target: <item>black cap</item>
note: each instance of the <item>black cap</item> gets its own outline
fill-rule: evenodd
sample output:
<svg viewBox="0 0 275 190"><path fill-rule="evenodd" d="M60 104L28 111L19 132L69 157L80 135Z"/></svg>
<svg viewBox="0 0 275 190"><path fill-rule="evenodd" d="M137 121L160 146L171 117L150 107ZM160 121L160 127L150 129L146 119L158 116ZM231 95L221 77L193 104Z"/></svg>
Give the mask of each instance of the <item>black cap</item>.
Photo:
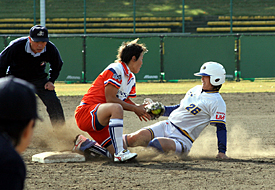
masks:
<svg viewBox="0 0 275 190"><path fill-rule="evenodd" d="M40 119L37 114L37 105L34 86L28 82L18 78L16 78L12 76L8 76L0 79L0 122L2 118L3 120L21 121L35 119Z"/></svg>
<svg viewBox="0 0 275 190"><path fill-rule="evenodd" d="M32 40L32 41L37 42L49 42L48 33L48 31L46 27L40 25L36 25L34 26L30 29L30 33L29 34Z"/></svg>

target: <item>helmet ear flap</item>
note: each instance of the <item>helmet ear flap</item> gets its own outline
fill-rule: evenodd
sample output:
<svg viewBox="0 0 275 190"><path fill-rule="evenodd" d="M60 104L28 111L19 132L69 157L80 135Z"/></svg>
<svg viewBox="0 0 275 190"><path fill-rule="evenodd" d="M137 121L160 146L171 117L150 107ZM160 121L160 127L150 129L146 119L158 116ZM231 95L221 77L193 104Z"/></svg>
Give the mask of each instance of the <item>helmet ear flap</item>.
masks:
<svg viewBox="0 0 275 190"><path fill-rule="evenodd" d="M220 78L216 78L215 81L215 82L219 82L220 80Z"/></svg>
<svg viewBox="0 0 275 190"><path fill-rule="evenodd" d="M217 86L223 84L225 81L225 75L221 76L210 76L210 82L213 86Z"/></svg>

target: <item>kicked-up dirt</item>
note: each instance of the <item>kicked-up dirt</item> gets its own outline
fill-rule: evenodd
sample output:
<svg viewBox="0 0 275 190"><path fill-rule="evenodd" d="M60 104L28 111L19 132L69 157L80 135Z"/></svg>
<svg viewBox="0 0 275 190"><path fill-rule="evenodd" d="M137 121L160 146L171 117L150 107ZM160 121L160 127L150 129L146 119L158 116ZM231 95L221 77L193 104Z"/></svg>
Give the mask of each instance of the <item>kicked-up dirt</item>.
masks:
<svg viewBox="0 0 275 190"><path fill-rule="evenodd" d="M82 96L59 96L64 110L67 124L66 128L52 128L44 105L39 99L39 115L44 118L43 122L38 121L35 130L33 141L23 155L27 169L27 178L25 184L25 189L97 189L210 189L275 189L275 111L275 93L236 93L232 94L222 94L227 106L228 156L233 159L225 161L215 159L217 152L217 140L215 127L209 125L195 142L188 157L182 158L173 154L159 155L153 150L140 147L129 149L133 152L138 152L138 157L134 161L127 163L115 163L111 160L105 158L78 163L62 163L44 164L32 162L31 157L35 154L47 151L60 151L71 150L75 136L79 134L89 137L86 133L79 130L74 119L74 110L81 100ZM134 113L126 111L124 117L124 133L130 133L157 121L141 122ZM149 97L166 105L178 104L185 95L156 95L146 96L142 95L132 100L138 103L142 103L144 98ZM158 119L165 120L165 116Z"/></svg>

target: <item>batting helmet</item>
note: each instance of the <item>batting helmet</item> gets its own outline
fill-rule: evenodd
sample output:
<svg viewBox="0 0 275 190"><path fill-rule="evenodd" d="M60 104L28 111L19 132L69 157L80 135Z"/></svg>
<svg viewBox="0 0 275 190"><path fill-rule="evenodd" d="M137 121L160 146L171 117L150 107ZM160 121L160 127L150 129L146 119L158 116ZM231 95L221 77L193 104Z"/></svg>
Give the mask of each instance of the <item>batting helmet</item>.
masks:
<svg viewBox="0 0 275 190"><path fill-rule="evenodd" d="M226 72L223 66L220 64L216 62L206 62L201 66L200 71L199 73L196 73L193 75L198 76L210 76L210 83L214 86L218 86L224 83L225 82Z"/></svg>

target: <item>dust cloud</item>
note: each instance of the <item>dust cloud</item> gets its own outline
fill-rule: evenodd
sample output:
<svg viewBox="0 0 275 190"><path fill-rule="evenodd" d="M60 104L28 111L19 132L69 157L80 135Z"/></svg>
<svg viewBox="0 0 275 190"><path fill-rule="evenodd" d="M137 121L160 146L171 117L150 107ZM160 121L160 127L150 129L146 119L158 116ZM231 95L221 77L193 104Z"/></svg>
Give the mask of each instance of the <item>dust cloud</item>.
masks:
<svg viewBox="0 0 275 190"><path fill-rule="evenodd" d="M275 156L275 150L274 145L267 145L263 143L261 138L254 137L250 135L248 131L244 129L240 125L236 125L229 128L227 132L227 156L228 156L234 159L252 158L256 158L269 157ZM217 142L216 131L215 127L208 126L207 131L198 138L194 143L189 156L197 158L200 157L215 157L218 152L217 146Z"/></svg>
<svg viewBox="0 0 275 190"><path fill-rule="evenodd" d="M130 151L138 153L137 161L167 161L187 159L197 159L214 158L218 152L216 132L216 127L208 126L194 143L188 156L189 157L183 157L172 153L164 154L160 154L152 148L138 147L133 148L129 148ZM66 121L66 127L53 128L49 122L40 123L35 129L34 139L33 142L34 146L46 149L49 151L67 151L72 150L74 140L77 134L81 134L86 137L91 139L88 134L80 130L76 125L74 118L71 118ZM236 125L228 129L227 146L227 156L234 159L271 157L275 157L275 150L274 146L270 145L269 146L262 143L262 139L250 136L248 131L242 128L241 126Z"/></svg>
<svg viewBox="0 0 275 190"><path fill-rule="evenodd" d="M66 120L66 126L60 126L52 127L51 123L46 121L42 123L38 123L38 124L35 128L35 130L32 143L33 143L35 147L39 147L45 149L49 151L68 151L72 150L74 141L76 136L79 134L85 134L85 132L81 131L77 126L75 122L74 118L69 118L71 119Z"/></svg>

